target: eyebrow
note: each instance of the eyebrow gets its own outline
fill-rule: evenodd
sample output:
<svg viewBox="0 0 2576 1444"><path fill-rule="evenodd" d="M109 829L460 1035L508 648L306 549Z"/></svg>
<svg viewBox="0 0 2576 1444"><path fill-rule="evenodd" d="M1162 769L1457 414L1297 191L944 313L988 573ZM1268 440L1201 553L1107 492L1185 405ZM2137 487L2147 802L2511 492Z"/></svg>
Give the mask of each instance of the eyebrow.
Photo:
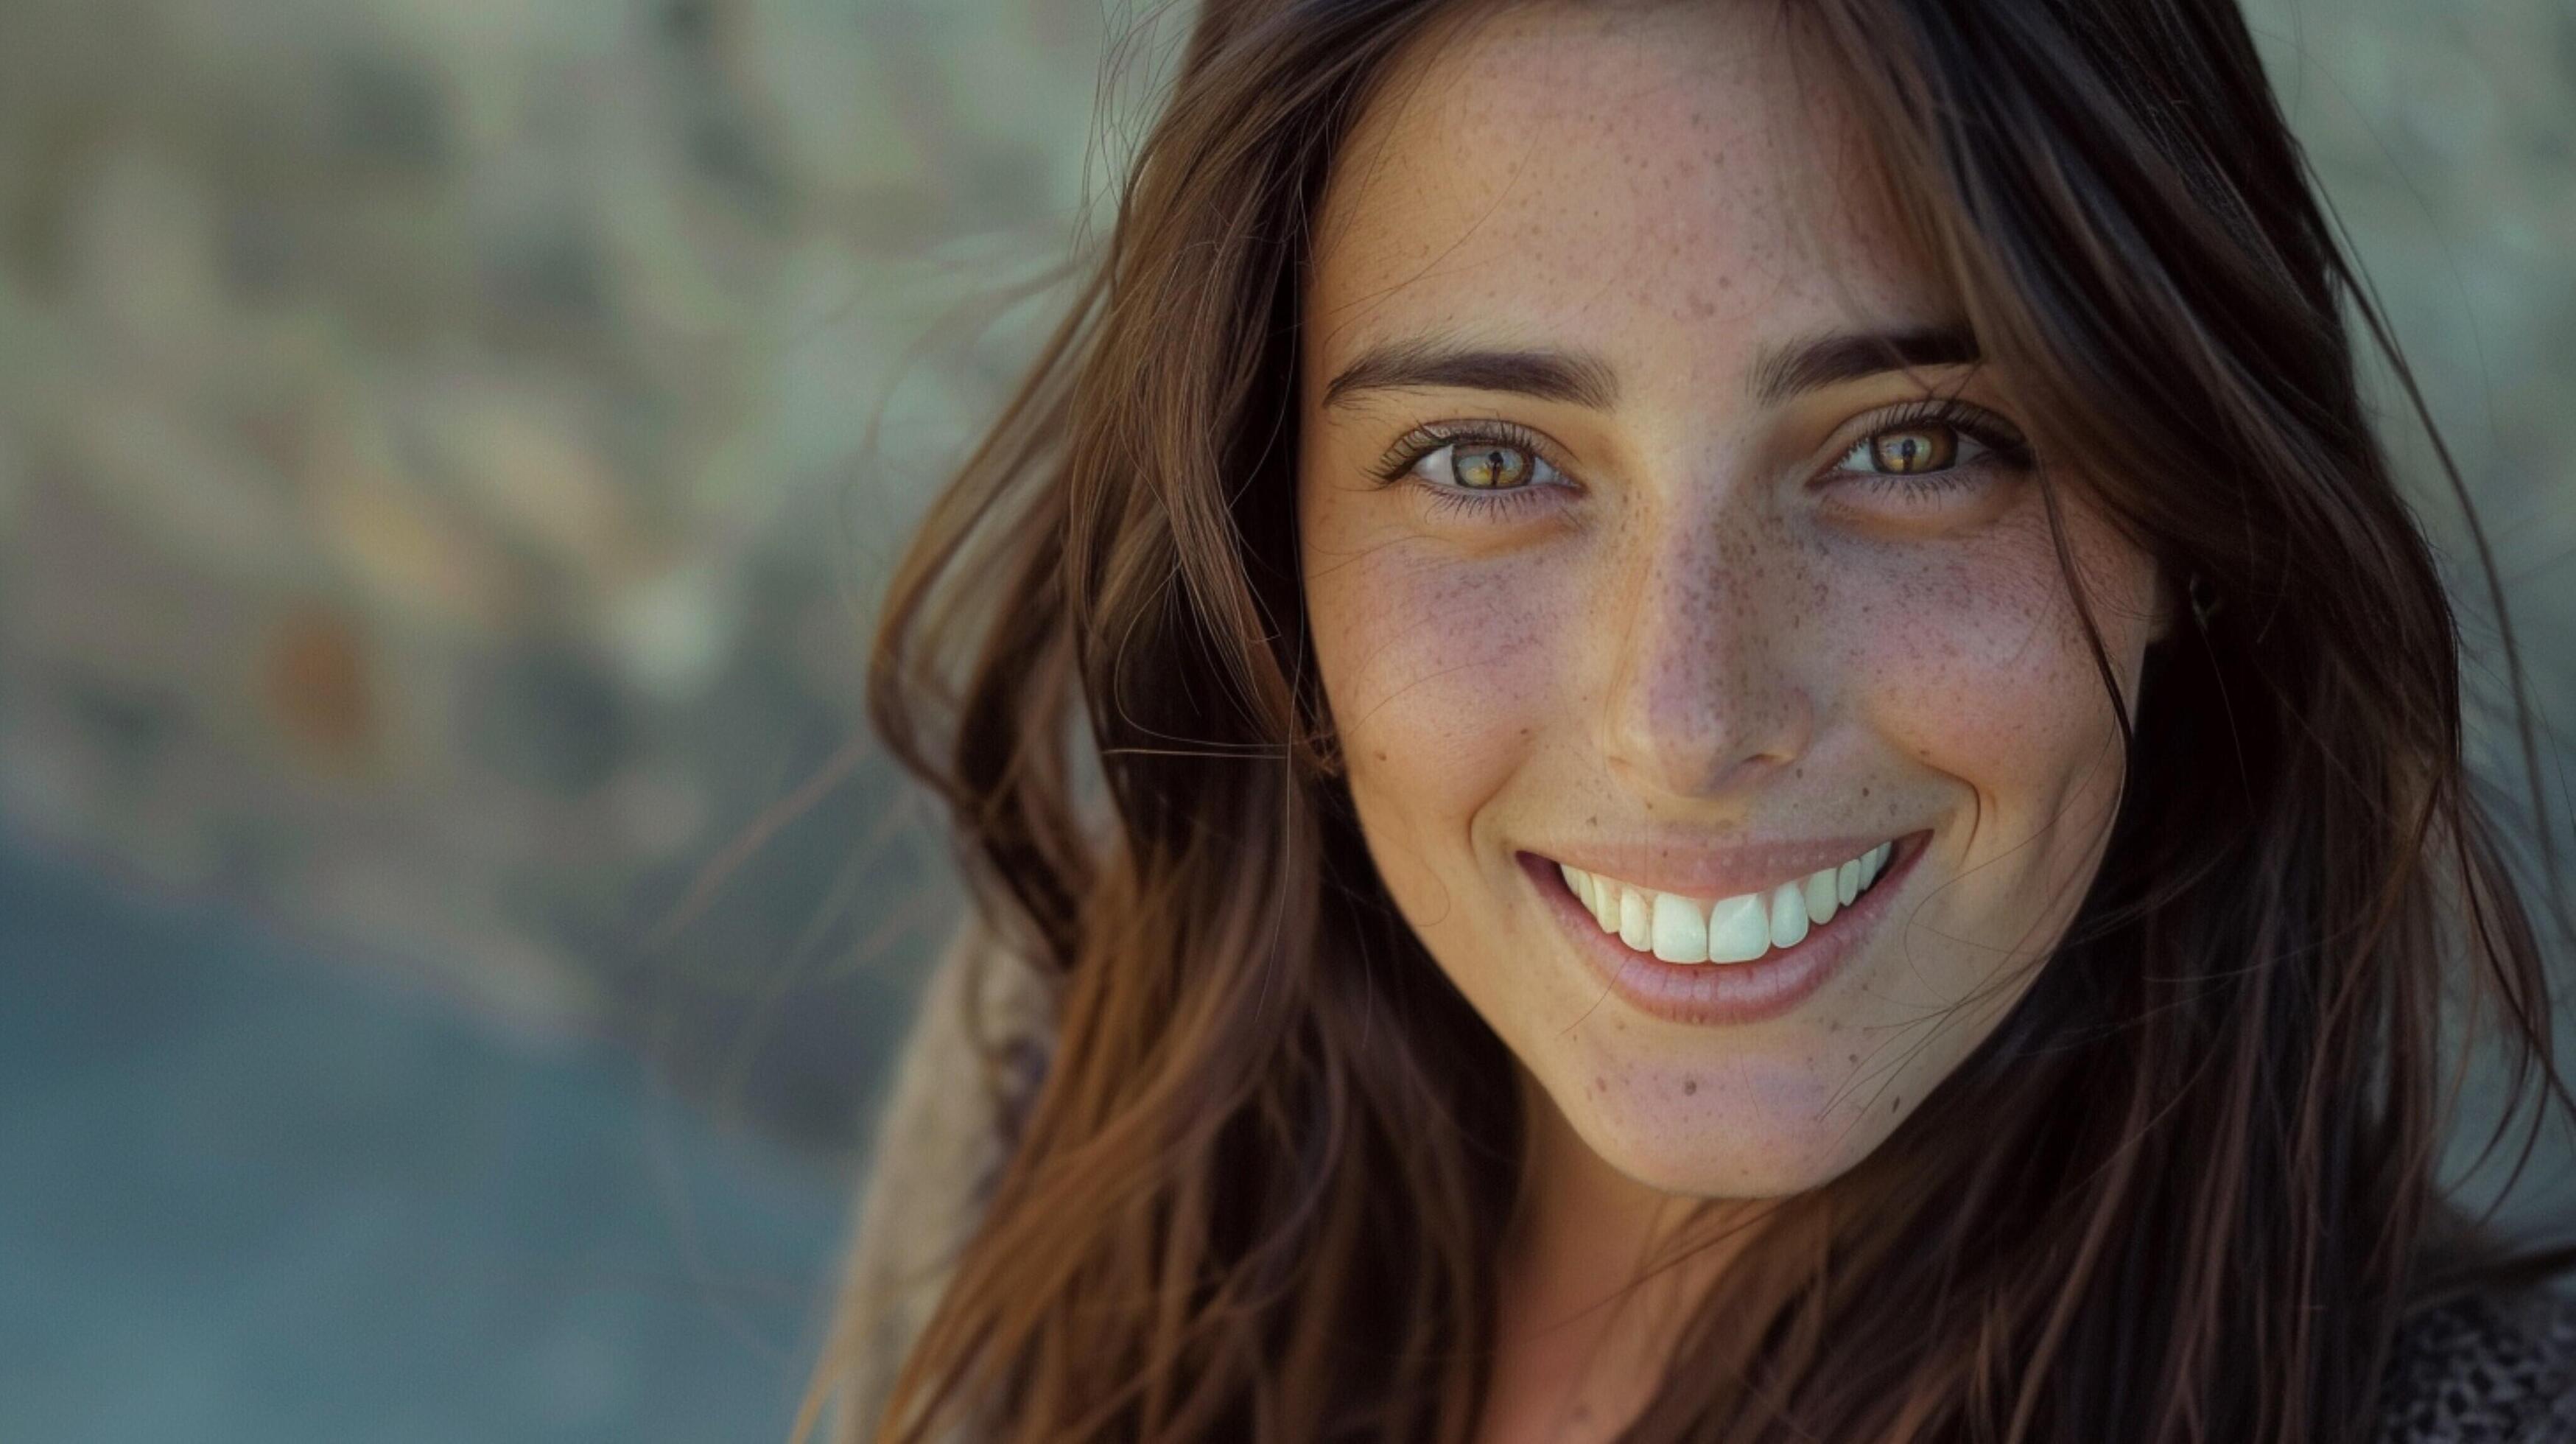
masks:
<svg viewBox="0 0 2576 1444"><path fill-rule="evenodd" d="M1366 391L1445 388L1509 392L1601 410L1612 409L1618 392L1615 374L1606 362L1591 354L1550 349L1513 350L1472 347L1444 338L1414 338L1383 343L1371 348L1327 383L1322 403L1327 409Z"/></svg>
<svg viewBox="0 0 2576 1444"><path fill-rule="evenodd" d="M1327 383L1322 404L1328 409L1368 391L1443 388L1508 392L1600 410L1612 409L1619 393L1615 369L1595 354L1551 348L1515 349L1476 347L1444 338L1412 338L1374 345ZM1971 329L1952 323L1864 333L1833 333L1763 350L1749 374L1747 391L1758 404L1776 404L1804 392L1891 371L1976 363L1982 354Z"/></svg>
<svg viewBox="0 0 2576 1444"><path fill-rule="evenodd" d="M1757 403L1774 404L1811 390L1889 372L1978 363L1983 355L1973 331L1963 324L1945 323L1867 333L1832 333L1764 352L1749 373L1748 392Z"/></svg>

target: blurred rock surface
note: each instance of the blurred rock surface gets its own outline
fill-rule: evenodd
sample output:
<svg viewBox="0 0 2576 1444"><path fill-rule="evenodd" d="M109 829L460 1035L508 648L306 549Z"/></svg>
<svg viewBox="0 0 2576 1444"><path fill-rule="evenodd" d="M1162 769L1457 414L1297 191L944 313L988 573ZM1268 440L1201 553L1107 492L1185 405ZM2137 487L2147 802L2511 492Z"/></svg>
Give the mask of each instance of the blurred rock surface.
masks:
<svg viewBox="0 0 2576 1444"><path fill-rule="evenodd" d="M949 884L882 764L864 751L685 925L661 928L685 884L731 839L843 753L853 735L868 599L905 519L1001 395L1030 312L981 330L976 298L1060 256L1080 215L1082 142L1099 66L1099 10L1038 0L967 5L763 0L494 4L471 0L29 0L0 8L0 816L14 832L121 859L165 883L224 896L349 956L425 978L529 1036L606 1031L651 1042L670 1069L801 1139L845 1146L878 1038L898 1020L912 967L949 916Z"/></svg>

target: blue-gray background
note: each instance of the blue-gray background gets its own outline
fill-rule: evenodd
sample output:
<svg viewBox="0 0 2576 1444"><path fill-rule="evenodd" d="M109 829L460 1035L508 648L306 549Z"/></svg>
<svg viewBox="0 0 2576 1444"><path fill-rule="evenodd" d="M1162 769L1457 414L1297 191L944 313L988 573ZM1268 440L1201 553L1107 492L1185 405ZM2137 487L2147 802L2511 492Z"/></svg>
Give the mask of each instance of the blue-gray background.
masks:
<svg viewBox="0 0 2576 1444"><path fill-rule="evenodd" d="M955 895L936 841L857 725L861 641L884 565L925 496L1004 393L1045 307L1001 295L1074 245L1171 56L1185 6L1127 46L1096 126L1108 42L1157 12L1125 0L12 0L0 9L0 1441L778 1440L817 1338L876 1080ZM2576 12L2558 0L2265 2L2253 11L2275 73L2493 528L2545 714L2576 720ZM2427 487L2427 520L2464 557L2454 512Z"/></svg>

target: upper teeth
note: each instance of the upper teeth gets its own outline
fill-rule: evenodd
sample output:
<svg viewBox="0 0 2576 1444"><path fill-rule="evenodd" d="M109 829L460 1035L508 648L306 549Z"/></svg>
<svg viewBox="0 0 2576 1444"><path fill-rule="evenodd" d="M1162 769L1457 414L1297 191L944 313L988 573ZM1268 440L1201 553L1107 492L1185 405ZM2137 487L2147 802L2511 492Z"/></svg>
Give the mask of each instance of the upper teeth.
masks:
<svg viewBox="0 0 2576 1444"><path fill-rule="evenodd" d="M1603 931L1616 933L1627 946L1672 963L1729 963L1756 960L1773 947L1788 948L1802 941L1812 926L1822 925L1874 883L1892 854L1893 842L1883 842L1855 858L1767 890L1720 899L1712 904L1688 897L1641 888L1563 864L1559 867L1570 889L1591 909Z"/></svg>

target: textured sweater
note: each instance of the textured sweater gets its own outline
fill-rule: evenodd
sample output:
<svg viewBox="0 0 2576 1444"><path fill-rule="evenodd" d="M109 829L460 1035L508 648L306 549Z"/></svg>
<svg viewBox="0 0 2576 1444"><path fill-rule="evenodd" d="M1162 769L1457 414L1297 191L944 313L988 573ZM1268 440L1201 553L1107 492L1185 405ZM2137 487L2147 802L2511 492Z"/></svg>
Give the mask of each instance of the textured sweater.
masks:
<svg viewBox="0 0 2576 1444"><path fill-rule="evenodd" d="M865 1444L907 1351L937 1302L952 1260L978 1218L1026 1106L1044 1072L1052 1032L1045 984L1023 964L997 951L971 967L969 950L990 946L971 926L946 951L934 970L883 1108L838 1306L844 1341L834 1355L843 1368L823 1436L833 1444ZM2379 1444L2576 1444L2576 1300L2545 1292L2522 1297L2474 1296L2415 1314L2404 1323L2383 1382ZM999 1074L985 1067L983 1041L998 1045ZM966 993L970 977L981 979L971 1010Z"/></svg>

